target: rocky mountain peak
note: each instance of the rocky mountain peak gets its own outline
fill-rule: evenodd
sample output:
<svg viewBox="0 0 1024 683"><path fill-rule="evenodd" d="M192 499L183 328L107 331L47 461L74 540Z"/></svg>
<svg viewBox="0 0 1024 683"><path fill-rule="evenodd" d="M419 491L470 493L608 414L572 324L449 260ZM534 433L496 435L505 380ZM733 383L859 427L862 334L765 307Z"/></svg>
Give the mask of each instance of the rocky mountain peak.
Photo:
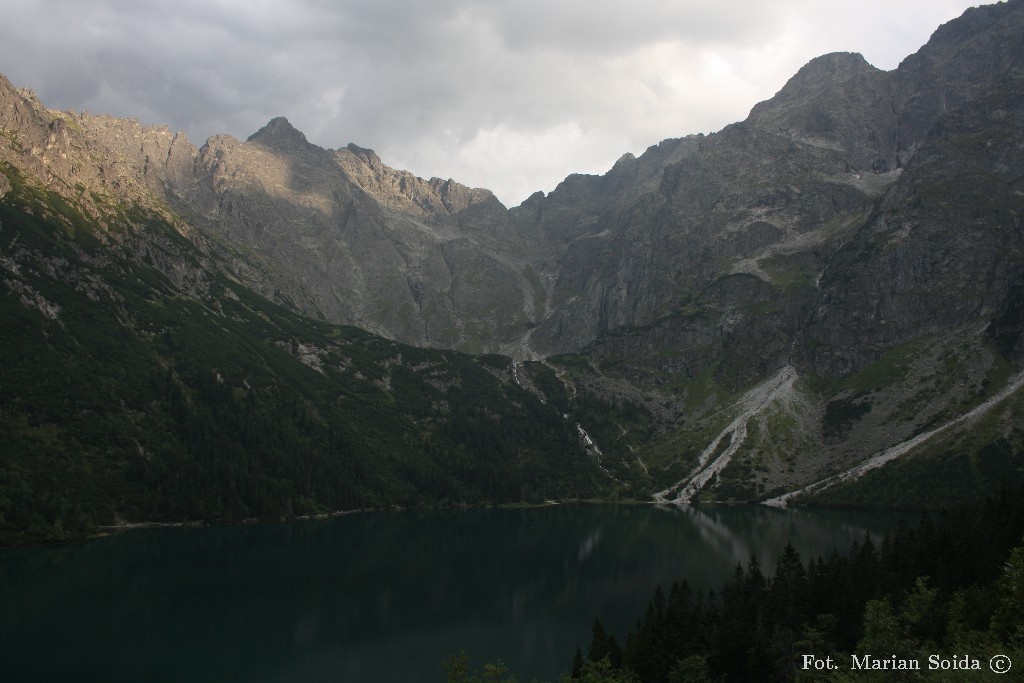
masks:
<svg viewBox="0 0 1024 683"><path fill-rule="evenodd" d="M290 151L299 150L311 146L304 134L293 127L286 117L280 116L274 118L265 126L249 137L246 141L256 143L266 147L282 151Z"/></svg>
<svg viewBox="0 0 1024 683"><path fill-rule="evenodd" d="M349 143L346 147L347 150L360 159L372 166L380 165L383 163L373 149L365 148L359 146L354 143Z"/></svg>
<svg viewBox="0 0 1024 683"><path fill-rule="evenodd" d="M17 94L17 88L2 74L0 74L0 94L4 95L6 99L10 99L12 95Z"/></svg>
<svg viewBox="0 0 1024 683"><path fill-rule="evenodd" d="M965 41L995 30L1000 33L1014 26L1019 27L1022 20L1021 12L1024 11L1024 0L1006 0L1008 1L968 8L961 16L938 27L932 35L927 45L923 48L922 52L958 47ZM999 27L1000 23L1006 23L1010 22L1009 26Z"/></svg>
<svg viewBox="0 0 1024 683"><path fill-rule="evenodd" d="M318 148L281 116L243 142L217 135L197 152L184 136L131 120L53 112L0 78L0 219L0 306L26 336L7 352L20 360L26 350L72 349L54 377L60 414L70 414L63 400L64 368L80 368L75 346L53 344L80 329L86 342L111 329L138 337L133 367L158 359L153 386L177 386L162 365L203 339L222 357L195 360L220 378L229 363L247 393L262 366L303 372L265 353L284 348L328 382L333 372L307 339L328 329L247 295L243 288L337 325L353 324L409 344L511 355L516 361L546 357L544 364L483 361L505 384L565 405L550 424L591 431L625 481L676 480L691 469L685 454L734 453L737 466L715 472L718 499L749 500L817 479L947 427L950 447L959 416L994 399L994 391L1024 355L1024 195L1024 0L967 12L893 72L877 70L856 53L833 53L810 61L771 99L754 107L748 120L708 135L665 140L636 157L624 154L606 175L570 175L548 195L539 192L509 211L487 191L388 167L374 151L353 145L334 150ZM368 408L387 405L431 406L456 382L438 374L427 353L375 343L337 365L338 397L369 397ZM996 453L1024 453L1024 398L1017 396L1001 417L978 430L1009 444ZM81 311L110 309L109 324L83 327ZM29 388L43 361L18 364ZM91 307L102 287L111 293L111 307ZM422 437L419 422L398 441L416 444ZM120 369L107 344L90 348ZM329 339L356 338L335 328ZM248 366L234 359L253 348ZM261 386L286 386L267 375ZM221 331L240 341L219 343ZM416 394L421 376L431 388Z"/></svg>
<svg viewBox="0 0 1024 683"><path fill-rule="evenodd" d="M817 99L823 96L832 96L836 89L853 81L860 80L884 73L867 62L861 54L848 52L836 52L814 58L800 69L773 98L755 105L747 121L757 123L770 118L781 110L791 109L795 104Z"/></svg>
<svg viewBox="0 0 1024 683"><path fill-rule="evenodd" d="M863 74L878 71L876 67L867 62L863 55L853 52L835 52L819 56L811 60L800 69L785 85L780 94L798 94L817 91L818 89L846 81Z"/></svg>
<svg viewBox="0 0 1024 683"><path fill-rule="evenodd" d="M840 153L851 168L887 171L899 165L898 147L890 72L886 72L871 66L860 53L836 52L813 59L798 71L774 97L753 107L745 124L766 132L783 135L800 143Z"/></svg>

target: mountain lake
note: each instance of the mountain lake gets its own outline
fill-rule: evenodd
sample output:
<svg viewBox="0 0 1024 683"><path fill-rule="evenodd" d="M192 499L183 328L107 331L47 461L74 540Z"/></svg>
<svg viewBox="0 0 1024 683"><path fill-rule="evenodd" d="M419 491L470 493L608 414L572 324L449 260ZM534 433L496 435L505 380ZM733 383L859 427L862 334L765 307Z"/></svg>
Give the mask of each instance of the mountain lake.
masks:
<svg viewBox="0 0 1024 683"><path fill-rule="evenodd" d="M595 616L621 644L629 627L643 614L656 586L686 579L695 591L719 590L738 564L754 555L769 574L787 542L792 542L804 559L846 550L867 532L877 539L898 520L893 514L734 506L660 508L648 505L560 505L540 508L367 512L320 520L187 528L139 529L72 545L0 550L0 681L233 681L395 683L446 680L441 661L465 650L474 668L501 659L521 681L550 680L569 670L577 645L586 653Z"/></svg>

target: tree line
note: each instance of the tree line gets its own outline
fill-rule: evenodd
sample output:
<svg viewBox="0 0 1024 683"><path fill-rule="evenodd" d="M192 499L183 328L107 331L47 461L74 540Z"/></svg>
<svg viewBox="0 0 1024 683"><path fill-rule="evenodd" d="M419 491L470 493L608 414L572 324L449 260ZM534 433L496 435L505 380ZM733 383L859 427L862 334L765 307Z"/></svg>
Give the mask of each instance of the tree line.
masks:
<svg viewBox="0 0 1024 683"><path fill-rule="evenodd" d="M694 683L923 680L943 681L1007 679L989 670L990 658L1005 655L1016 669L1024 666L1024 488L1006 489L977 505L964 505L941 514L925 514L916 526L902 524L879 540L866 536L853 542L849 551L806 560L789 544L781 555L773 574L767 574L755 557L737 566L720 591L696 592L683 580L673 583L667 593L658 585L646 609L621 641L595 618L588 649L578 648L561 683ZM445 665L448 683L513 683L517 679L499 662L473 671L465 654L449 659ZM921 662L922 671L851 669L851 658L869 656L886 660ZM962 668L976 659L983 670L965 674ZM928 671L932 657L940 667Z"/></svg>
<svg viewBox="0 0 1024 683"><path fill-rule="evenodd" d="M684 581L673 584L667 594L658 586L645 613L626 636L621 648L596 620L586 661L607 661L608 669L647 683L677 683L683 681L732 681L892 680L892 672L850 671L849 662L854 653L926 662L931 654L977 653L987 670L989 656L1004 652L1024 667L1024 490L1005 489L979 506L965 506L938 516L926 514L915 528L903 523L879 542L869 536L854 542L848 552L804 561L790 544L784 550L771 577L765 574L756 557L737 567L718 595L695 594ZM839 670L807 668L804 655L837 663ZM582 652L574 661L572 679L584 680ZM931 680L940 680L926 670L921 672Z"/></svg>

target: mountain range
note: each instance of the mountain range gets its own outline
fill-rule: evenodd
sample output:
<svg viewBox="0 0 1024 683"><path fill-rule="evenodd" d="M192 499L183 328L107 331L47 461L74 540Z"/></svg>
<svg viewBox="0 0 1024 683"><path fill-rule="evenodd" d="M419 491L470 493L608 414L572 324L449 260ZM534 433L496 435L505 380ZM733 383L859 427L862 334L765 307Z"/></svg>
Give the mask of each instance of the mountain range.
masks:
<svg viewBox="0 0 1024 683"><path fill-rule="evenodd" d="M1024 1L968 9L891 72L877 70L856 53L834 53L814 59L745 119L716 133L664 140L638 157L626 154L604 176L577 175L509 210L488 191L390 168L369 148L320 149L280 117L244 141L218 134L197 149L182 133L107 116L54 111L0 76L0 388L0 533L5 541L62 539L122 523L305 515L367 506L518 502L590 497L687 502L701 500L931 506L1024 479L1024 341Z"/></svg>

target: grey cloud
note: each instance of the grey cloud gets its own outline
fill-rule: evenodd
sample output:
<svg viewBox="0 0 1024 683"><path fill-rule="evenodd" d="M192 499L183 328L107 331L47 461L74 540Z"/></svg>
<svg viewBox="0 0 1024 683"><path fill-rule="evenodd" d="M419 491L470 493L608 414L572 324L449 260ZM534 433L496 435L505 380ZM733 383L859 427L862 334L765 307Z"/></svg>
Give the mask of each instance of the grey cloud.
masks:
<svg viewBox="0 0 1024 683"><path fill-rule="evenodd" d="M732 43L747 40L755 34L770 30L771 25L778 22L781 14L773 3L755 3L733 0L692 0L688 2L664 2L657 0L635 0L629 3L596 3L586 0L566 0L562 2L547 2L543 0L528 0L512 3L489 3L484 0L477 4L493 17L509 44L518 49L535 49L539 47L557 52L580 51L603 54L627 50L656 41L677 40L699 43L723 41Z"/></svg>
<svg viewBox="0 0 1024 683"><path fill-rule="evenodd" d="M185 130L197 144L216 132L245 137L277 115L285 115L317 145L336 147L352 142L377 149L386 160L417 159L419 175L451 175L471 185L479 171L459 150L497 131L513 137L505 158L488 157L488 178L500 177L501 169L541 179L582 169L583 158L609 160L659 141L650 135L681 135L723 125L744 115L722 109L736 94L716 91L715 79L700 73L707 60L753 50L793 31L790 60L748 77L773 81L751 98L768 96L807 59L826 50L833 33L882 45L887 39L886 19L895 11L882 0L864 0L858 7L807 0L782 0L772 3L737 0L634 0L630 3L589 0L289 0L176 0L0 0L0 70L18 85L34 88L48 106L128 116ZM582 150L587 140L548 153L558 159L541 159L536 145L517 144L530 135L556 143L552 133L570 124L596 144L641 146L637 149ZM902 16L946 3L950 18L971 0L906 0ZM762 53L751 53L748 66L761 68ZM494 186L506 202L523 199ZM522 178L509 179L505 186L523 188ZM503 150L501 143L488 137L489 149ZM723 85L735 88L738 81L721 78ZM899 48L907 55L920 43Z"/></svg>

